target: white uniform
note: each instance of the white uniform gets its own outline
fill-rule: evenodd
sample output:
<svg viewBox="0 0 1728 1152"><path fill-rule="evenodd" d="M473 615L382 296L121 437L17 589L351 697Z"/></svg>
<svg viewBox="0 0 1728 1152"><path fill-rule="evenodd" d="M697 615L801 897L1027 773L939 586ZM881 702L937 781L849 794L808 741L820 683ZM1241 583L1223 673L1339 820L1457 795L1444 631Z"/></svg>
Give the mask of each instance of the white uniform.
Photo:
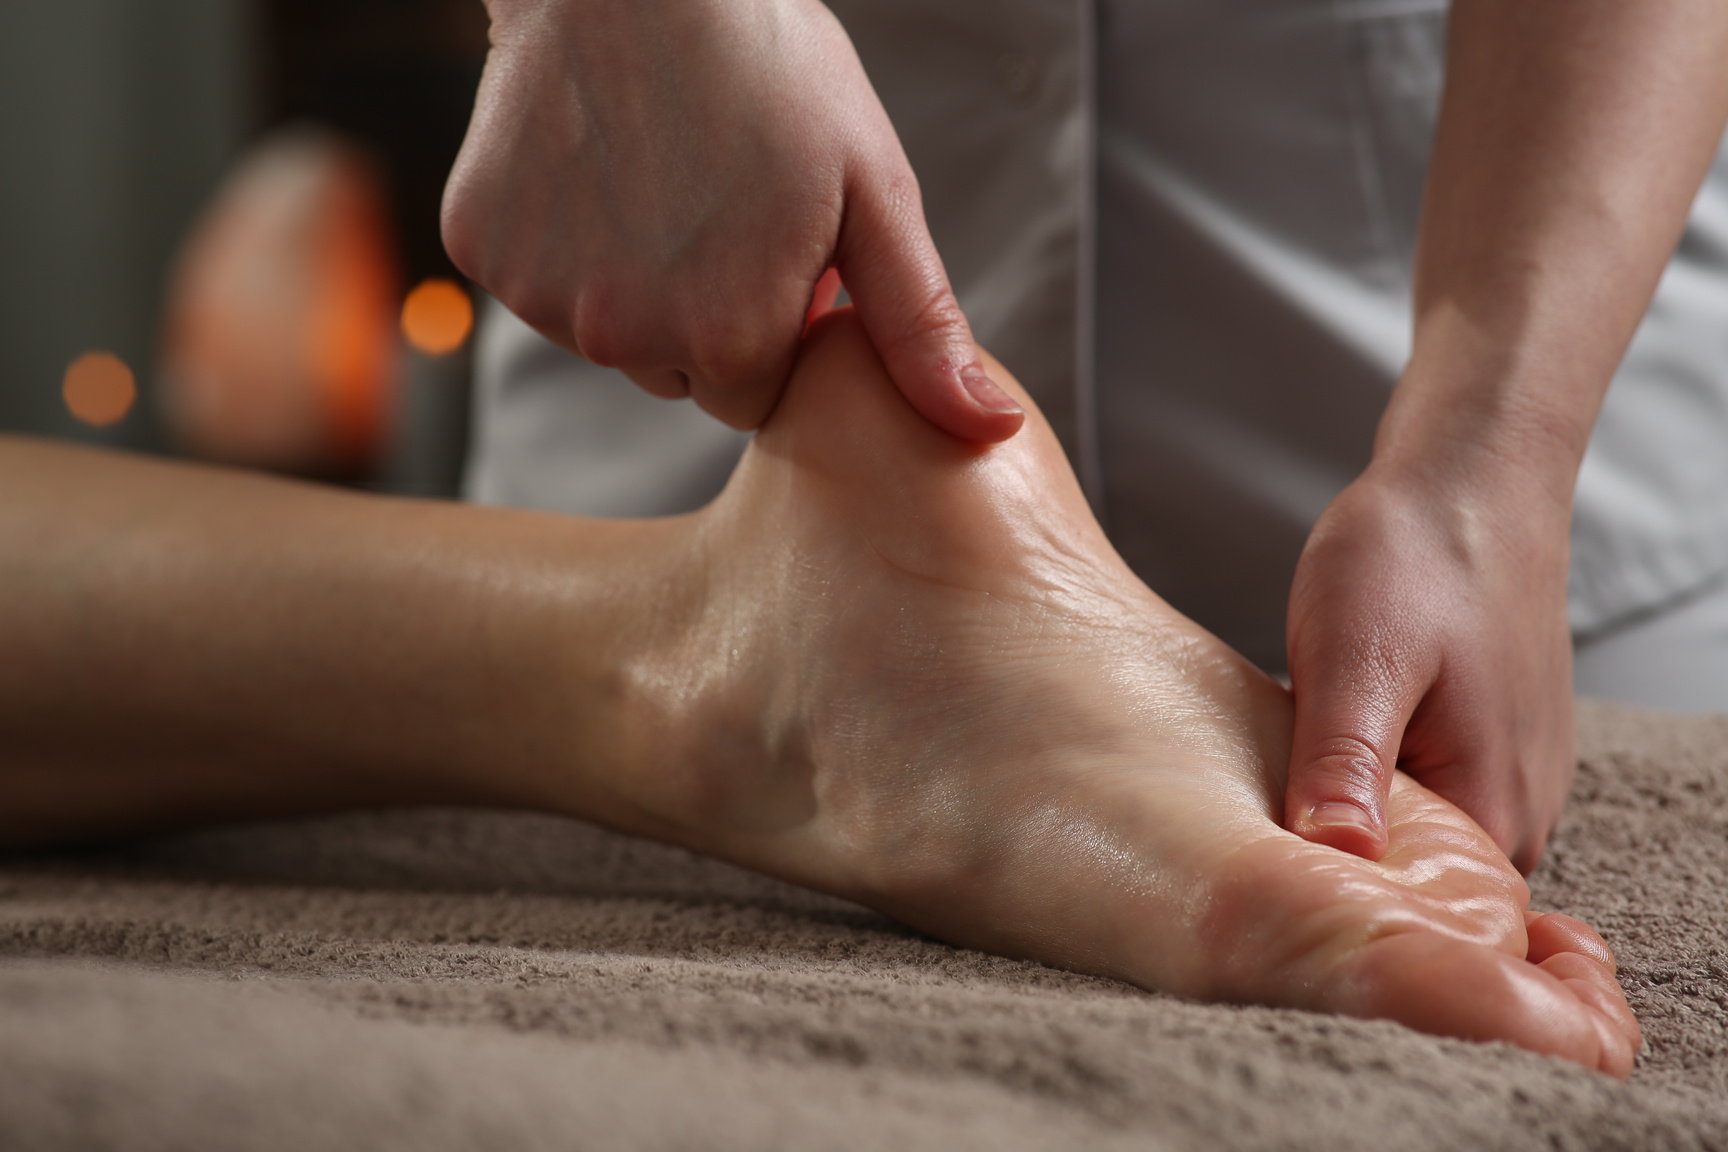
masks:
<svg viewBox="0 0 1728 1152"><path fill-rule="evenodd" d="M976 333L1026 384L1058 429L1123 556L1162 594L1269 669L1283 666L1283 618L1292 568L1313 519L1368 460L1375 423L1409 353L1410 253L1443 73L1444 0L1088 0L830 0L858 47L923 185L933 234ZM1591 662L1593 637L1615 633L1621 650L1653 611L1721 589L1728 566L1728 152L1706 183L1683 242L1608 398L1578 485L1570 611L1580 639L1580 686L1614 695L1660 694L1647 657L1628 687L1613 679L1626 659ZM636 394L622 378L557 352L495 307L482 338L472 496L596 514L645 514L694 507L713 494L743 440L693 411ZM1728 708L1728 623L1718 673L1687 672L1683 684L1714 681L1716 696L1675 703Z"/></svg>

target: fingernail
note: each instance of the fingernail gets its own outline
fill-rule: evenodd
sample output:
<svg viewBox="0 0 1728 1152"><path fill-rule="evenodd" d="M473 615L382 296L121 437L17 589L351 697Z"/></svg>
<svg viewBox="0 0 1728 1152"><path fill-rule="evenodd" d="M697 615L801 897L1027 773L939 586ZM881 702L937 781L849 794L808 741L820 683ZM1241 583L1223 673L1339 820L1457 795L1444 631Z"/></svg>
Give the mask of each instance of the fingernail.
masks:
<svg viewBox="0 0 1728 1152"><path fill-rule="evenodd" d="M1313 806L1308 819L1313 826L1330 828L1347 827L1370 833L1374 832L1374 826L1367 813L1356 805L1346 802L1324 802Z"/></svg>
<svg viewBox="0 0 1728 1152"><path fill-rule="evenodd" d="M1018 404L977 365L961 371L960 382L977 405L987 411L999 414L1017 414L1023 412L1022 407Z"/></svg>

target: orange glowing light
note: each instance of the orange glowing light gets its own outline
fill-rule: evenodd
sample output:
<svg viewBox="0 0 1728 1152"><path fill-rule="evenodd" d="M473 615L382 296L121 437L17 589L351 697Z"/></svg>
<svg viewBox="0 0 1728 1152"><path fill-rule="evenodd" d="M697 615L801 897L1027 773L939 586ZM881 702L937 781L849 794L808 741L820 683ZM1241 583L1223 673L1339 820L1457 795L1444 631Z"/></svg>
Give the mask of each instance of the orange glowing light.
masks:
<svg viewBox="0 0 1728 1152"><path fill-rule="evenodd" d="M473 308L469 296L460 286L448 279L429 278L418 285L408 296L402 309L401 324L403 333L410 345L419 351L435 356L445 355L461 347L470 334L473 324Z"/></svg>
<svg viewBox="0 0 1728 1152"><path fill-rule="evenodd" d="M137 391L133 373L127 365L115 355L105 352L88 352L73 361L64 375L62 390L64 401L74 417L87 424L98 427L110 426L119 422L129 413L136 399Z"/></svg>

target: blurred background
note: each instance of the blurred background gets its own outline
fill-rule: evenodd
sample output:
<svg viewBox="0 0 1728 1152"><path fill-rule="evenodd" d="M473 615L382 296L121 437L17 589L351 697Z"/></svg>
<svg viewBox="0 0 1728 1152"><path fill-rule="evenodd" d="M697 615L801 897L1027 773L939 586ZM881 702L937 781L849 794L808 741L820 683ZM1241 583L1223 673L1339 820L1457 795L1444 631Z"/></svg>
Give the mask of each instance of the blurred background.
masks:
<svg viewBox="0 0 1728 1152"><path fill-rule="evenodd" d="M444 256L437 223L441 188L465 130L487 43L481 0L61 0L11 6L0 57L0 428L249 465L391 491L454 495L465 445L472 291Z"/></svg>

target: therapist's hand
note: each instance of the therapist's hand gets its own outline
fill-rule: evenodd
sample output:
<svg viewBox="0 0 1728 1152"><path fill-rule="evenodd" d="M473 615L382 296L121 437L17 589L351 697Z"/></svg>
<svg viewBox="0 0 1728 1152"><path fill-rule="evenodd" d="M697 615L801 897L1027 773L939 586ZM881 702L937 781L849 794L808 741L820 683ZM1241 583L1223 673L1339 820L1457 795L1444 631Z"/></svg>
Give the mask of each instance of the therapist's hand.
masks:
<svg viewBox="0 0 1728 1152"><path fill-rule="evenodd" d="M1377 463L1335 500L1318 521L1299 563L1288 616L1288 649L1297 716L1284 822L1304 837L1376 859L1386 846L1384 808L1395 766L1467 811L1526 873L1534 867L1564 803L1574 772L1571 659L1566 603L1568 507L1483 448L1476 459L1418 471Z"/></svg>
<svg viewBox="0 0 1728 1152"><path fill-rule="evenodd" d="M1288 617L1288 647L1297 717L1285 816L1292 831L1364 855L1377 856L1384 846L1383 801L1395 763L1469 813L1525 871L1534 867L1574 773L1570 649L1565 604L1571 498L1603 395L1653 292L1728 122L1728 7L1716 0L1522 0L1455 0L1450 10L1446 79L1414 263L1412 354L1378 431L1371 467L1322 514L1299 564Z"/></svg>
<svg viewBox="0 0 1728 1152"><path fill-rule="evenodd" d="M493 39L471 126L444 197L444 242L460 268L543 334L597 363L618 367L656 396L692 396L704 409L737 428L756 427L770 412L787 380L817 282L830 267L837 267L869 335L901 391L925 417L954 435L984 443L1008 438L1023 422L1022 410L989 379L926 228L918 187L895 133L839 21L817 0L489 0Z"/></svg>

